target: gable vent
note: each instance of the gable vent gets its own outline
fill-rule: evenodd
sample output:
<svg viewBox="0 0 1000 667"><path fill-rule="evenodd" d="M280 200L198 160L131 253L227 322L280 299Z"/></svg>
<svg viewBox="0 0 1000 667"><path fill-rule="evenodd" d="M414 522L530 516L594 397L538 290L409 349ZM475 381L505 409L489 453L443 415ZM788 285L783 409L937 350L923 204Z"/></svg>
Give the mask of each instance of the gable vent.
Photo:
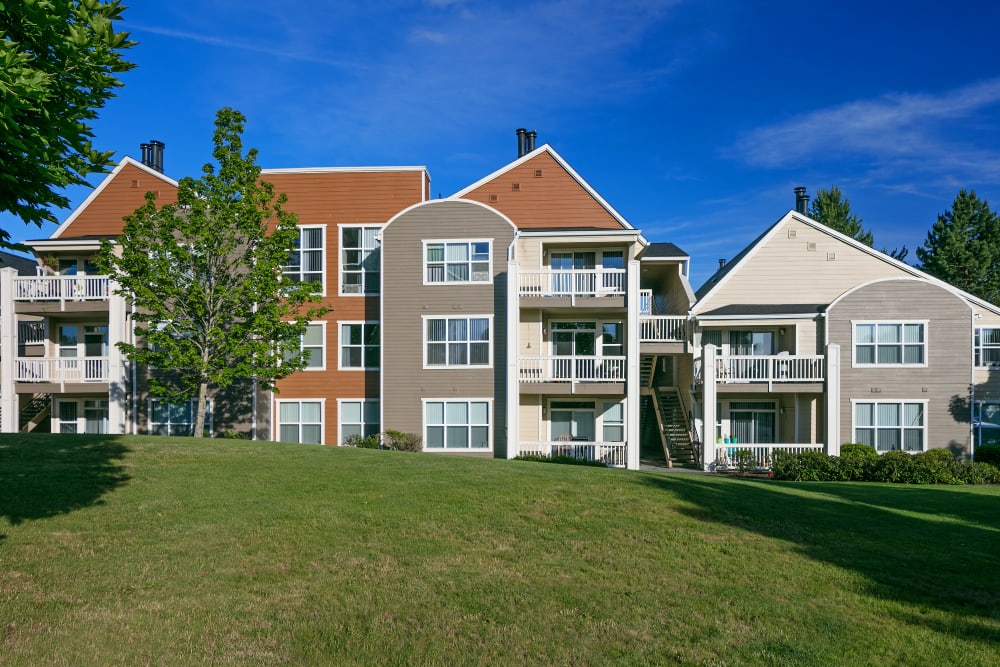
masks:
<svg viewBox="0 0 1000 667"><path fill-rule="evenodd" d="M538 178L542 177L543 173L541 169L535 169L534 172L534 178Z"/></svg>
<svg viewBox="0 0 1000 667"><path fill-rule="evenodd" d="M795 239L797 236L797 230L793 229L789 229L787 234L789 239Z"/></svg>
<svg viewBox="0 0 1000 667"><path fill-rule="evenodd" d="M817 247L816 243L814 242L807 242L806 247L807 251L816 251Z"/></svg>
<svg viewBox="0 0 1000 667"><path fill-rule="evenodd" d="M828 252L826 256L828 261L833 261L837 259L837 254L834 252Z"/></svg>
<svg viewBox="0 0 1000 667"><path fill-rule="evenodd" d="M490 194L489 197L489 202L494 203L498 202L500 197L496 194Z"/></svg>
<svg viewBox="0 0 1000 667"><path fill-rule="evenodd" d="M520 183L512 183L511 189L515 192L519 192L520 190Z"/></svg>

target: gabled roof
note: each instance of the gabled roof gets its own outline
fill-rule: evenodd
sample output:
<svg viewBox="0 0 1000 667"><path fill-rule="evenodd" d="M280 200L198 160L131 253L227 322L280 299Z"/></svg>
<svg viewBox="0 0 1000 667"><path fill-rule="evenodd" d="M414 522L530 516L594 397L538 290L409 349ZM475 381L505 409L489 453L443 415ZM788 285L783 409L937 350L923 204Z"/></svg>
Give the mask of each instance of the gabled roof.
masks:
<svg viewBox="0 0 1000 667"><path fill-rule="evenodd" d="M504 212L521 228L548 228L565 225L576 227L595 227L599 229L635 229L547 143L532 151L452 195L451 198L475 199ZM548 166L556 167L569 177L553 183L552 179L545 180ZM573 184L577 190L564 190L556 196L541 187L560 187L567 182Z"/></svg>
<svg viewBox="0 0 1000 667"><path fill-rule="evenodd" d="M128 172L152 177L171 189L176 189L178 185L176 181L130 157L125 156L118 164L89 195L51 235L50 239L62 238L66 231L86 213L93 203L99 199L103 193L120 179L127 177ZM137 188L137 195L133 197L128 197L128 203L122 202L121 210L115 223L121 222L121 216L130 214L143 203L145 193L153 188L142 186ZM87 233L92 234L94 230L88 229Z"/></svg>
<svg viewBox="0 0 1000 667"><path fill-rule="evenodd" d="M710 312L714 314L720 309L704 312L698 312L699 305L705 303L725 286L739 270L791 220L807 226L882 262L914 278L927 281L958 295L974 305L1000 315L1000 307L975 296L903 262L882 253L803 214L791 210L783 216L707 280L696 292L697 302L692 310L697 314L704 315ZM828 304L809 304L810 308L824 309ZM753 304L745 304L752 309Z"/></svg>
<svg viewBox="0 0 1000 667"><path fill-rule="evenodd" d="M19 255L7 252L0 252L0 269L11 268L16 270L19 276L36 276L38 264L34 259Z"/></svg>
<svg viewBox="0 0 1000 667"><path fill-rule="evenodd" d="M648 247L643 251L639 259L644 260L688 259L689 255L673 243L665 242L659 242L655 243L650 243Z"/></svg>

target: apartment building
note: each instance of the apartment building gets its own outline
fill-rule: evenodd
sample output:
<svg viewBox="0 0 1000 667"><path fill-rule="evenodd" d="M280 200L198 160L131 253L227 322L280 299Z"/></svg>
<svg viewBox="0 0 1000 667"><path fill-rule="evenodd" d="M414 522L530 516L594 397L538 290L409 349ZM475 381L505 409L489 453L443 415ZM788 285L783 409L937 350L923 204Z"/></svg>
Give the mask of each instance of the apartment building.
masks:
<svg viewBox="0 0 1000 667"><path fill-rule="evenodd" d="M688 283L690 257L671 243L650 243L549 145L536 148L534 133L519 129L517 159L446 198L430 199L430 177L425 167L267 169L261 175L288 196L287 208L299 215L300 237L283 271L292 279L320 283L327 314L310 325L302 340L308 367L278 383L279 394L260 392L251 382L212 394L206 433L329 445L390 429L420 434L425 452L508 458L521 454L568 455L636 469L645 458L712 470L732 465L741 450L765 466L776 450L818 449L836 454L842 441L868 442L881 451L947 447L968 455L974 443L1000 440L1000 387L992 369L1000 367L1000 310L810 220L803 210L790 211L695 292ZM48 239L30 242L37 259L34 272L0 267L0 431L45 430L59 432L187 434L193 425L192 405L171 405L147 395L149 371L121 357L115 343L132 340L128 304L116 296L107 276L95 275L93 260L103 238L113 238L150 189L164 202L175 201L177 183L163 173L163 144L143 144L141 161L126 157Z"/></svg>

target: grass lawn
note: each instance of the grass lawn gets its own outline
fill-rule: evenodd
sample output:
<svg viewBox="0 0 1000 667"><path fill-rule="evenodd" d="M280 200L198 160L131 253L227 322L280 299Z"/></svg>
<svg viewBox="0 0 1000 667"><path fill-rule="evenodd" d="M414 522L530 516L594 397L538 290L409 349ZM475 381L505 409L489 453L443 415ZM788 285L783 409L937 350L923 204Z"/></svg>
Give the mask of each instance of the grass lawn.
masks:
<svg viewBox="0 0 1000 667"><path fill-rule="evenodd" d="M372 664L595 665L601 664L814 665L995 665L1000 663L1000 487L912 487L871 484L790 483L266 443L134 437L4 435L0 441L0 665L187 665Z"/></svg>

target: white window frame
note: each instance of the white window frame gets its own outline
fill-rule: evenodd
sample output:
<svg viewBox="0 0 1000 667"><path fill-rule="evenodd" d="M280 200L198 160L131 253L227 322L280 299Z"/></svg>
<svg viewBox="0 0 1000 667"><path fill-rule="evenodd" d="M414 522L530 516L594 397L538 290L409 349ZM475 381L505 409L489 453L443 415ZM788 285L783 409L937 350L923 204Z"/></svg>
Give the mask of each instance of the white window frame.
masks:
<svg viewBox="0 0 1000 667"><path fill-rule="evenodd" d="M423 369L489 369L493 368L494 342L494 319L492 314L472 314L459 316L445 315L425 315L421 317L423 360ZM445 340L446 348L446 360L444 364L430 364L428 360L428 346L429 342L440 344L442 341L428 341L428 322L432 320L444 320L448 331L448 322L455 320L467 320L467 332L469 331L468 320L487 319L489 329L487 364L448 364L447 359L448 355L447 346L450 342ZM466 346L483 341L470 341L467 336L465 341ZM467 355L467 359L471 359L471 355Z"/></svg>
<svg viewBox="0 0 1000 667"><path fill-rule="evenodd" d="M906 404L920 404L922 408L922 425L919 427L923 432L922 446L919 451L902 449L896 450L884 450L878 449L878 430L891 428L900 430L900 444L904 443L903 431L908 428L918 428L904 424L897 426L881 426L876 423L870 426L860 426L864 429L873 429L875 433L874 447L880 454L889 451L900 451L913 454L927 451L929 439L929 416L928 412L929 400L925 399L908 399L904 398L890 399L881 399L876 400L866 399L851 399L851 434L852 442L860 442L857 436L857 414L856 410L858 405L875 405L875 421L877 421L878 413L878 406L888 404L902 406Z"/></svg>
<svg viewBox="0 0 1000 667"><path fill-rule="evenodd" d="M544 413L545 430L550 441L556 442L553 432L553 420L552 416L554 411L576 411L591 412L593 416L594 440L588 442L625 443L627 439L628 413L625 400L590 398L575 399L570 395L549 398L544 405ZM606 420L606 416L611 406L618 406L621 413L621 421ZM621 438L609 440L605 438L609 428L621 429ZM573 407L566 407L567 402L577 404Z"/></svg>
<svg viewBox="0 0 1000 667"><path fill-rule="evenodd" d="M326 353L327 345L327 336L326 321L320 320L308 322L308 326L314 326L319 325L321 328L321 342L319 351L320 353L320 366L304 366L301 370L305 372L325 371L327 367L327 357ZM299 341L299 350L304 352L307 348L304 342L305 333L303 333ZM310 350L314 349L313 346L307 346Z"/></svg>
<svg viewBox="0 0 1000 667"><path fill-rule="evenodd" d="M310 444L325 445L325 427L326 415L325 408L326 398L296 398L294 399L275 399L275 410L273 418L274 430L272 438L276 441L289 442L280 440L281 434L281 406L286 403L296 403L300 405L299 413L301 418L301 404L306 403L318 403L320 406L320 437L318 443L301 443L301 430L303 423L300 419L297 423L299 427L299 437L298 444ZM306 422L310 425L315 425L315 422Z"/></svg>
<svg viewBox="0 0 1000 667"><path fill-rule="evenodd" d="M178 434L170 432L171 428L174 426L173 422L154 422L153 418L154 414L154 403L165 403L169 405L174 405L169 401L165 399L151 397L148 400L147 432L151 435L161 435L154 431L153 424L165 424L168 431L164 437L171 437L192 435L195 421L198 399L191 399L188 403L191 421L185 425L190 429L191 433ZM212 401L211 399L207 399L206 405L205 426L205 435L211 437L214 435Z"/></svg>
<svg viewBox="0 0 1000 667"><path fill-rule="evenodd" d="M489 398L421 398L423 452L492 452L494 447L493 426L494 416L493 399ZM467 443L471 441L471 428L475 426L487 428L488 442L488 447L467 447L461 448L444 446L440 447L428 447L428 427L462 426L462 424L447 424L448 405L465 403L467 407L467 414L471 414L470 403L486 403L487 411L487 420L485 424L477 422L473 423L470 418L464 425L469 429ZM429 424L427 410L430 403L443 403L444 422ZM444 432L443 442L447 444L447 431Z"/></svg>
<svg viewBox="0 0 1000 667"><path fill-rule="evenodd" d="M300 245L297 251L302 253L301 242L304 230L317 229L321 230L322 247L320 248L321 262L321 290L320 295L325 296L327 292L326 288L327 284L327 238L326 229L327 225L323 224L318 224L314 225L298 225ZM300 254L299 273L297 282L304 282L302 278L303 271L302 266L301 255ZM281 268L284 275L289 275L287 264ZM316 249L309 249L308 250L313 251Z"/></svg>
<svg viewBox="0 0 1000 667"><path fill-rule="evenodd" d="M1000 338L1000 327L975 327L974 334L973 362L976 368L985 369L993 369L1000 370L1000 354L997 355L998 357L997 361L983 363L983 352L987 350L996 350L1000 353L1000 343L986 344L983 343L983 331L993 331L998 332L998 338Z"/></svg>
<svg viewBox="0 0 1000 667"><path fill-rule="evenodd" d="M488 285L493 283L493 238L475 238L473 239L428 239L422 241L422 264L423 284L432 286L441 285L445 286L452 285ZM448 280L447 245L467 245L469 249L469 259L462 262L467 265L469 280ZM488 259L488 266L487 279L483 280L474 279L472 252L472 246L477 243L485 243L489 246L487 251ZM429 245L444 245L444 259L440 262L434 262L433 264L440 264L444 270L444 279L439 281L429 279L428 262L427 254ZM456 264L460 262L450 262Z"/></svg>
<svg viewBox="0 0 1000 667"><path fill-rule="evenodd" d="M344 430L344 406L348 404L361 403L362 422L361 423L362 438L369 423L364 420L367 405L374 405L378 421L375 431L376 434L381 432L381 411L380 400L376 398L345 398L341 399L337 399L338 421L337 442L338 446L343 445L345 439ZM349 422L352 426L355 422Z"/></svg>
<svg viewBox="0 0 1000 667"><path fill-rule="evenodd" d="M338 369L346 371L378 371L380 368L381 354L381 323L377 320L342 320L337 322L338 348ZM378 326L378 331L379 337L377 345L379 352L379 359L376 366L367 366L364 361L365 357L365 348L373 346L364 344L364 327L368 325L373 325ZM362 343L360 346L356 345L345 345L343 333L343 327L346 325L350 326L359 325L362 327ZM344 365L343 354L345 347L355 348L360 347L362 351L362 361L361 366L354 366Z"/></svg>
<svg viewBox="0 0 1000 667"><path fill-rule="evenodd" d="M929 320L851 320L851 327L852 345L851 356L852 368L885 368L889 369L906 368L923 368L928 366L929 352ZM878 363L878 329L879 325L901 326L910 325L922 325L922 339L923 359L921 363ZM875 343L858 344L858 327L865 325L875 325ZM871 363L858 363L857 358L857 351L859 346L869 347L873 345L875 349L875 361ZM901 359L905 358L905 348L908 344L904 340L897 344L880 344L884 347L899 346L901 354Z"/></svg>
<svg viewBox="0 0 1000 667"><path fill-rule="evenodd" d="M357 297L375 296L381 294L382 276L381 254L382 240L382 233L385 227L385 223L376 223L362 224L344 224L338 226L338 296ZM378 268L379 280L379 290L369 292L365 291L366 282L365 273L376 273L375 271L367 271L363 269L359 271L350 271L351 274L358 273L362 275L361 292L345 291L346 285L344 278L346 265L345 254L348 250L352 250L370 254L379 250L379 264ZM356 229L360 230L361 247L355 248L347 248L344 244L344 232L349 229ZM364 248L365 229L374 229L378 230L375 236L376 244L371 248Z"/></svg>

